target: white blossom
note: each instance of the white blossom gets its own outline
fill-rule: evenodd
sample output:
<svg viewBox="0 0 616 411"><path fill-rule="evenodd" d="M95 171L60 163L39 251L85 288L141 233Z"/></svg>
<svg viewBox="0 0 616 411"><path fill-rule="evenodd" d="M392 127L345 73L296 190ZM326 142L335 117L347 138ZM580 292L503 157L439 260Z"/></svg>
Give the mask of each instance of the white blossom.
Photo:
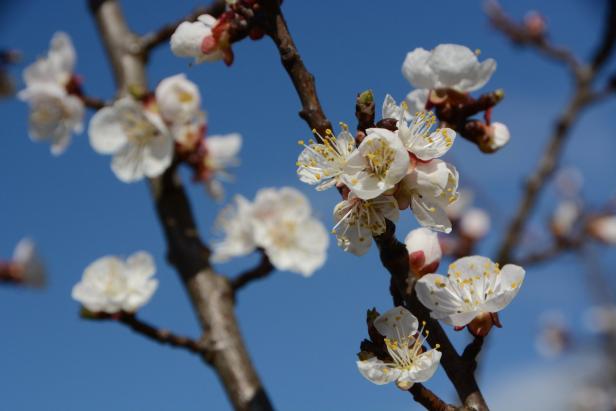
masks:
<svg viewBox="0 0 616 411"><path fill-rule="evenodd" d="M217 226L225 233L225 238L214 245L214 261L225 261L231 258L248 254L258 248L262 248L275 269L295 272L308 277L325 263L326 251L329 241L326 231L321 223L311 215L311 207L306 198L298 191L290 187L284 187L279 189L271 188L261 189L257 194L254 202L250 203L242 197L235 197L235 204L225 208L218 217Z"/></svg>
<svg viewBox="0 0 616 411"><path fill-rule="evenodd" d="M211 52L205 53L202 46L205 38L212 36L212 30L217 23L217 19L210 15L205 14L198 17L197 21L191 22L186 21L181 23L177 28L171 37L171 49L174 54L179 57L193 57L196 64L206 61L215 61L223 59L223 52L217 48Z"/></svg>
<svg viewBox="0 0 616 411"><path fill-rule="evenodd" d="M374 322L375 329L383 336L389 358L385 360L374 357L364 360L357 361L357 365L360 372L366 379L378 385L386 384L394 381L399 388L407 390L415 383L424 382L431 378L437 369L442 354L436 348L425 351L422 346L426 338L422 335L423 327L419 329L418 319L403 307L395 307L377 318Z"/></svg>
<svg viewBox="0 0 616 411"><path fill-rule="evenodd" d="M401 210L410 207L413 213L421 225L430 229L447 233L451 232L451 223L445 211L446 207L457 199L458 173L455 167L441 160L435 159L428 162L416 161L412 171L403 179L394 195Z"/></svg>
<svg viewBox="0 0 616 411"><path fill-rule="evenodd" d="M581 218L581 212L580 207L576 201L570 200L564 200L558 204L552 217L551 224L554 233L558 236L566 236L571 233L576 223Z"/></svg>
<svg viewBox="0 0 616 411"><path fill-rule="evenodd" d="M488 213L482 209L478 208L472 208L464 213L460 221L460 230L463 235L471 239L478 240L484 237L489 232L491 223L490 217Z"/></svg>
<svg viewBox="0 0 616 411"><path fill-rule="evenodd" d="M410 163L408 154L397 134L384 128L371 128L366 130L367 134L359 146L349 157L343 172L341 179L358 197L365 200L374 198L395 186L406 174Z"/></svg>
<svg viewBox="0 0 616 411"><path fill-rule="evenodd" d="M592 235L597 239L609 245L616 245L616 215L606 215L594 219L590 222L589 226L589 230Z"/></svg>
<svg viewBox="0 0 616 411"><path fill-rule="evenodd" d="M426 274L426 270L433 272L435 271L442 257L442 251L437 233L427 228L422 227L410 231L407 235L404 241L408 252L411 268L417 273L422 274ZM430 271L432 268L434 271Z"/></svg>
<svg viewBox="0 0 616 411"><path fill-rule="evenodd" d="M391 95L387 94L384 100L382 107L381 116L383 119L387 118L391 118L395 119L399 121L403 119L408 122L412 120L413 117L407 106L404 105L404 102L399 105Z"/></svg>
<svg viewBox="0 0 616 411"><path fill-rule="evenodd" d="M232 203L226 206L219 214L216 221L216 226L224 235L223 241L213 242L213 250L212 261L217 262L223 262L232 258L246 255L254 251L257 247L254 236L252 209L252 204L244 197L240 195L236 195Z"/></svg>
<svg viewBox="0 0 616 411"><path fill-rule="evenodd" d="M464 46L453 44L442 44L430 51L418 48L408 53L402 67L402 71L407 80L417 89L452 89L462 93L470 92L479 89L488 82L496 68L496 62L492 59L488 59L480 63L477 58L476 54Z"/></svg>
<svg viewBox="0 0 616 411"><path fill-rule="evenodd" d="M516 265L510 264L506 265L501 269L488 258L479 256L472 256L459 259L450 265L447 277L437 274L428 274L419 279L415 286L418 297L422 304L431 310L431 316L454 326L465 326L480 314L498 312L507 306L517 294L524 279L525 273L524 269Z"/></svg>
<svg viewBox="0 0 616 411"><path fill-rule="evenodd" d="M343 250L356 255L363 255L368 251L372 243L372 237L385 233L387 219L393 222L398 220L399 212L396 200L391 196L382 195L374 199L366 200L361 199L351 192L347 199L338 203L334 209L334 215L335 225L332 231L337 236L337 243Z"/></svg>
<svg viewBox="0 0 616 411"><path fill-rule="evenodd" d="M408 93L405 100L409 107L409 111L413 113L418 112L425 112L427 103L430 96L430 90L426 89L415 89Z"/></svg>
<svg viewBox="0 0 616 411"><path fill-rule="evenodd" d="M297 172L301 181L311 185L316 185L316 189L320 191L331 187L340 182L340 178L347 163L349 156L356 150L354 137L350 133L347 126L341 123L342 131L336 136L328 129L325 136L317 135L321 142L314 142L310 141L307 145L301 140L298 142L305 147L298 159L297 164L298 167Z"/></svg>
<svg viewBox="0 0 616 411"><path fill-rule="evenodd" d="M83 305L89 312L113 314L120 312L133 313L148 302L158 286L158 281L152 278L156 270L155 264L151 255L146 252L142 251L133 254L125 260L115 256L105 256L91 263L85 270L82 279L73 287L72 297Z"/></svg>
<svg viewBox="0 0 616 411"><path fill-rule="evenodd" d="M242 142L241 134L235 133L225 135L216 135L208 136L205 140L205 155L203 158L203 164L205 172L205 182L207 190L214 199L221 200L224 196L224 191L220 180L232 180L232 176L227 170L228 168L238 166L240 161L237 156L241 148Z"/></svg>
<svg viewBox="0 0 616 411"><path fill-rule="evenodd" d="M321 222L311 216L311 207L306 197L297 190L290 187L284 187L280 189L268 188L262 189L257 193L253 206L253 221L256 246L263 248L271 263L279 270L285 270L298 273L304 276L309 276L324 264L329 240L327 233Z"/></svg>
<svg viewBox="0 0 616 411"><path fill-rule="evenodd" d="M454 130L447 128L442 128L432 131L432 127L436 122L436 118L432 112L417 112L410 125L403 121L398 122L398 135L402 141L405 148L421 160L426 161L440 157L446 153L451 147L455 139L456 134Z"/></svg>
<svg viewBox="0 0 616 411"><path fill-rule="evenodd" d="M82 101L74 95L69 95L66 88L72 76L76 58L76 54L69 36L61 32L56 32L52 38L49 52L45 58L41 58L24 70L25 89L19 92L18 97L30 105L29 126L29 135L33 141L50 141L52 154L58 155L64 152L70 142L72 133L81 133L83 129L84 106Z"/></svg>
<svg viewBox="0 0 616 411"><path fill-rule="evenodd" d="M44 287L46 280L46 270L42 260L38 254L34 241L28 238L24 238L19 241L14 250L13 255L12 262L16 267L20 274L26 284L36 287Z"/></svg>
<svg viewBox="0 0 616 411"><path fill-rule="evenodd" d="M163 173L170 165L173 155L173 140L168 129L158 114L145 108L142 104L129 97L125 97L116 101L113 105L102 108L92 117L89 128L90 143L95 151L101 154L113 154L111 169L122 182L134 182L146 177L156 177Z"/></svg>
<svg viewBox="0 0 616 411"><path fill-rule="evenodd" d="M156 102L161 116L164 120L170 123L184 123L189 122L196 116L200 115L200 109L201 99L198 87L183 74L179 74L164 79L160 82L155 91Z"/></svg>

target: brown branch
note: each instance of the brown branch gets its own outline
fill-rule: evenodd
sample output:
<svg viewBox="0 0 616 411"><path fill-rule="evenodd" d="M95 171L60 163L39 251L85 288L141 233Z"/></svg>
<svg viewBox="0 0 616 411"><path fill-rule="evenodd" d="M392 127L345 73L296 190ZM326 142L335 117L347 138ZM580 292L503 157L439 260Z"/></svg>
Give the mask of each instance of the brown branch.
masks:
<svg viewBox="0 0 616 411"><path fill-rule="evenodd" d="M447 375L451 381L464 405L473 411L485 411L489 410L479 388L474 375L475 361L459 355L443 329L437 321L431 318L429 310L421 304L417 298L413 288L414 282L414 277L410 275L408 253L405 245L395 238L395 225L388 220L386 233L374 238L379 248L381 261L390 273L392 277L392 283L396 286L391 289L394 301L404 301L404 305L421 321L426 321L426 329L430 331L427 342L434 348L438 343L442 354L441 363Z"/></svg>
<svg viewBox="0 0 616 411"><path fill-rule="evenodd" d="M195 340L182 336L178 336L167 330L157 328L138 319L135 315L129 314L123 314L118 319L119 322L128 326L131 330L157 342L164 345L169 345L173 347L183 348L189 351L203 356L204 359L211 359L212 354L205 345Z"/></svg>
<svg viewBox="0 0 616 411"><path fill-rule="evenodd" d="M85 106L91 109L98 110L106 106L107 104L105 100L98 98L89 96L85 96L83 95L78 97L81 99Z"/></svg>
<svg viewBox="0 0 616 411"><path fill-rule="evenodd" d="M605 13L606 19L604 23L604 31L602 34L600 42L591 60L591 68L595 71L601 67L611 55L616 41L616 0L607 0L608 12Z"/></svg>
<svg viewBox="0 0 616 411"><path fill-rule="evenodd" d="M265 253L261 249L261 258L259 264L251 269L244 272L240 274L231 280L231 287L234 293L236 293L241 289L246 286L250 283L256 280L262 279L268 276L274 269L274 267Z"/></svg>
<svg viewBox="0 0 616 411"><path fill-rule="evenodd" d="M421 384L416 382L408 391L412 394L414 400L418 403L425 407L428 411L456 411L456 407L446 403L430 390Z"/></svg>
<svg viewBox="0 0 616 411"><path fill-rule="evenodd" d="M578 60L571 51L564 47L554 45L549 41L544 33L534 33L528 29L525 25L517 23L505 14L497 0L488 0L486 3L486 13L490 19L491 24L510 38L516 45L524 45L533 47L539 52L556 61L565 63L577 77L581 76L582 70L582 66Z"/></svg>
<svg viewBox="0 0 616 411"><path fill-rule="evenodd" d="M217 0L207 7L199 7L183 18L171 23L166 24L157 30L146 34L141 37L141 46L145 54L149 54L154 48L169 41L172 35L180 24L185 21L196 21L199 16L205 14L209 14L216 17L223 13L225 9L226 3L224 0Z"/></svg>
<svg viewBox="0 0 616 411"><path fill-rule="evenodd" d="M313 129L324 135L327 129L332 129L331 124L325 115L322 108L317 95L314 77L306 68L292 38L279 5L279 0L264 0L263 3L267 7L271 20L267 22L265 29L266 33L274 42L279 52L281 59L283 65L291 79L301 101L302 109L299 114L309 125Z"/></svg>
<svg viewBox="0 0 616 411"><path fill-rule="evenodd" d="M211 356L202 356L216 371L235 410L240 411L271 411L273 408L253 366L240 333L234 310L233 294L229 280L213 271L209 263L209 248L200 240L187 195L173 165L160 177L150 180L151 192L167 242L169 261L177 268L207 338L207 344L211 349ZM94 16L113 69L119 94L126 94L130 86L147 88L145 65L146 53L140 45L140 39L128 28L117 0L89 0L91 10Z"/></svg>
<svg viewBox="0 0 616 411"><path fill-rule="evenodd" d="M610 13L606 21L606 26L601 44L592 61L588 66L580 63L569 53L560 48L556 48L548 43L544 34L528 37L529 33L526 28L510 21L496 1L490 1L487 12L494 25L502 31L513 41L519 44L533 45L540 51L566 63L572 70L575 80L575 92L556 121L548 145L541 158L535 170L526 181L524 188L524 193L498 250L497 261L502 264L511 261L515 250L520 241L526 222L532 213L537 203L540 193L557 167L562 154L565 142L583 110L610 94L614 90L610 84L599 92L593 90L592 84L601 68L612 52L616 34L611 26L616 19L615 2L610 0Z"/></svg>

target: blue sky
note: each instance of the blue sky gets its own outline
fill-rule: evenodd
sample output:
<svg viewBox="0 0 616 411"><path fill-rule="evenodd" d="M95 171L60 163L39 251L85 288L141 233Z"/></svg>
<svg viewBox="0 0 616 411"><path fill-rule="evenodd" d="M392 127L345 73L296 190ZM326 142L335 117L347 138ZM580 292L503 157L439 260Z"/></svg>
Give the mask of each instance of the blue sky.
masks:
<svg viewBox="0 0 616 411"><path fill-rule="evenodd" d="M198 336L197 322L174 270L166 264L164 243L145 183L123 184L110 172L109 159L92 152L85 134L76 137L64 156L53 158L46 145L32 143L27 136L27 106L15 100L0 101L0 121L2 125L0 183L3 191L0 218L0 256L8 257L18 239L27 234L36 240L50 270L50 285L45 291L0 288L0 387L0 409L15 410L55 409L70 410L229 410L229 405L213 373L189 353L156 345L116 324L87 322L78 318L78 304L70 299L70 289L90 262L107 253L127 255L142 248L156 256L160 288L140 315L148 321L181 334ZM399 70L406 53L416 47L430 48L447 41L482 49L482 58L495 57L499 68L485 89L505 88L506 97L492 117L509 125L513 141L499 153L488 157L461 139L447 157L460 169L461 183L478 190L478 203L493 213L494 232L482 245L481 252L492 257L501 231L513 212L524 175L534 167L554 118L571 92L566 71L528 51L514 48L490 27L478 1L443 0L431 2L402 1L376 2L287 1L282 6L304 61L316 77L321 100L329 119L354 124L354 94L370 87L380 102L387 92L400 99L411 89ZM374 249L361 259L344 253L331 244L327 265L308 280L284 271L249 287L239 296L238 313L249 350L277 409L299 411L352 409L357 411L421 409L408 396L392 387L378 387L365 381L355 370L355 354L365 333L364 310L374 306L383 311L391 307L387 276ZM336 192L316 193L295 178L296 140L309 137L309 130L298 116L299 102L270 40L246 41L234 46L236 61L230 69L221 64L188 67L188 61L173 57L165 45L153 54L149 71L150 84L183 71L200 86L212 134L239 131L244 137L241 166L236 170L237 182L227 186L228 193L252 197L260 187L292 185L309 196L317 216L328 226ZM567 256L553 265L530 268L520 295L502 315L505 328L495 331L486 351L481 376L489 399L500 394L494 387L517 376L556 369L560 365L540 359L533 348L537 317L546 309L561 308L576 328L589 298L578 260ZM63 30L72 35L78 54L77 72L84 76L87 93L110 99L114 92L111 74L84 0L4 2L0 20L0 46L22 49L26 64L45 52L53 32ZM590 110L576 127L563 164L579 166L585 177L584 196L589 204L602 204L614 195L616 132L611 116L616 104L612 100ZM504 1L505 7L517 18L533 7L547 15L554 41L568 44L582 57L588 55L598 35L601 1L564 0L558 1ZM197 2L146 1L124 1L127 19L136 32L143 33L192 10ZM220 205L209 200L200 186L189 187L195 213L204 238L212 239L212 222ZM540 226L557 200L553 189L546 190L533 223ZM428 385L448 399L453 392L441 369ZM231 276L256 262L250 256L218 267ZM405 214L399 227L400 237L417 225L410 214ZM450 333L461 348L467 335ZM606 263L614 261L608 250L599 250Z"/></svg>

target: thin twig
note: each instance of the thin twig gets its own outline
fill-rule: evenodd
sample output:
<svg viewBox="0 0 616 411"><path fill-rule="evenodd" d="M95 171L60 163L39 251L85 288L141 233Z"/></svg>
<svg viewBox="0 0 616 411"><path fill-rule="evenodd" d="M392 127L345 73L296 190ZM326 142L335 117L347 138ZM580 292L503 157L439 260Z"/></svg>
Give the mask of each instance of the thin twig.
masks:
<svg viewBox="0 0 616 411"><path fill-rule="evenodd" d="M235 293L252 282L256 280L262 279L268 276L274 269L274 267L269 259L265 253L261 250L261 258L258 265L240 274L231 280L231 287Z"/></svg>
<svg viewBox="0 0 616 411"><path fill-rule="evenodd" d="M88 96L82 96L84 95L78 97L81 99L85 106L91 109L98 110L106 106L107 104L104 100L99 98Z"/></svg>
<svg viewBox="0 0 616 411"><path fill-rule="evenodd" d="M408 391L413 395L413 399L420 404L430 411L456 411L456 407L446 403L440 398L430 390L420 383L415 383Z"/></svg>
<svg viewBox="0 0 616 411"><path fill-rule="evenodd" d="M211 352L201 343L187 337L176 335L167 330L157 328L139 319L135 316L131 314L123 314L118 319L119 322L128 326L131 330L157 342L164 345L169 345L173 347L183 348L189 351L203 356L206 358L211 358Z"/></svg>
<svg viewBox="0 0 616 411"><path fill-rule="evenodd" d="M209 14L216 17L224 12L226 2L223 0L217 0L207 7L199 7L183 18L171 23L166 24L158 29L142 36L141 41L143 50L147 55L153 49L158 46L165 43L169 40L176 29L183 21L196 21L199 16L205 14Z"/></svg>

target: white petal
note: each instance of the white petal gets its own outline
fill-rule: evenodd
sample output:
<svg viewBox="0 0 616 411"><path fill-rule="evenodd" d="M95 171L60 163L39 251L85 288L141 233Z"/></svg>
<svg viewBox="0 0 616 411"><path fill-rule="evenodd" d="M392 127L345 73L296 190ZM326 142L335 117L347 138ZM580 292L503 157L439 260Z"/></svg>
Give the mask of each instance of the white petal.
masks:
<svg viewBox="0 0 616 411"><path fill-rule="evenodd" d="M76 53L70 38L65 32L56 32L52 38L48 58L56 73L58 81L65 84L70 78L73 72L76 60Z"/></svg>
<svg viewBox="0 0 616 411"><path fill-rule="evenodd" d="M113 154L120 150L127 142L127 137L122 126L121 111L124 107L123 103L117 102L112 107L105 107L97 111L91 119L88 132L91 146L97 152L101 154Z"/></svg>
<svg viewBox="0 0 616 411"><path fill-rule="evenodd" d="M416 89L407 94L406 99L407 104L409 108L409 112L413 114L418 112L422 112L426 111L426 106L430 91L431 90L423 88L425 89Z"/></svg>
<svg viewBox="0 0 616 411"><path fill-rule="evenodd" d="M442 256L442 252L437 233L427 228L418 228L410 231L407 235L404 242L407 248L408 253L412 254L419 251L423 252L425 259L425 266L429 265L436 261L440 261Z"/></svg>
<svg viewBox="0 0 616 411"><path fill-rule="evenodd" d="M463 234L469 238L477 240L482 238L487 234L490 229L490 218L488 213L481 209L477 208L472 208L463 214L462 218L460 221L460 229Z"/></svg>
<svg viewBox="0 0 616 411"><path fill-rule="evenodd" d="M242 144L242 138L240 134L235 133L225 135L207 136L205 142L208 152L208 156L211 160L215 169L219 169L226 168L235 165L240 161L236 158L241 148Z"/></svg>
<svg viewBox="0 0 616 411"><path fill-rule="evenodd" d="M489 145L492 150L498 150L509 142L510 138L510 133L506 125L502 123L497 122L493 122L490 127L490 133Z"/></svg>
<svg viewBox="0 0 616 411"><path fill-rule="evenodd" d="M172 53L179 57L201 57L203 54L201 50L201 47L204 37L211 35L211 29L199 21L195 22L183 22L177 27L170 40Z"/></svg>
<svg viewBox="0 0 616 411"><path fill-rule="evenodd" d="M431 349L419 355L414 362L412 368L408 372L408 377L413 383L420 382L424 382L430 379L436 371L440 362L441 356L441 352L435 349Z"/></svg>
<svg viewBox="0 0 616 411"><path fill-rule="evenodd" d="M398 340L413 335L417 332L419 323L416 317L409 312L406 308L400 306L391 309L388 311L380 315L374 322L374 326L381 335L392 340Z"/></svg>
<svg viewBox="0 0 616 411"><path fill-rule="evenodd" d="M435 88L436 82L435 75L427 63L431 55L430 52L422 48L417 48L406 55L402 68L402 72L406 79L416 88L432 89Z"/></svg>
<svg viewBox="0 0 616 411"><path fill-rule="evenodd" d="M486 302L485 307L486 311L493 312L498 312L507 306L518 293L525 277L525 270L519 266L511 264L507 264L500 270L500 277L492 298L489 298Z"/></svg>
<svg viewBox="0 0 616 411"><path fill-rule="evenodd" d="M168 168L171 163L173 158L174 148L173 140L169 134L159 134L143 149L143 171L146 176L151 178L159 176Z"/></svg>
<svg viewBox="0 0 616 411"><path fill-rule="evenodd" d="M452 287L448 278L439 274L428 274L421 277L416 283L415 288L418 298L422 304L433 312L433 317L441 319L462 311L466 311L463 307L463 301L456 288Z"/></svg>
<svg viewBox="0 0 616 411"><path fill-rule="evenodd" d="M356 362L358 369L365 378L375 384L382 385L389 383L397 379L400 374L400 370L388 367L380 360L375 357L373 357L367 360Z"/></svg>
<svg viewBox="0 0 616 411"><path fill-rule="evenodd" d="M425 197L423 198L418 195L413 195L411 201L411 208L413 213L421 225L430 229L446 233L451 232L451 223L441 205L438 203Z"/></svg>
<svg viewBox="0 0 616 411"><path fill-rule="evenodd" d="M201 99L198 87L192 82L188 80L184 74L179 74L164 79L160 82L155 91L157 105L161 116L166 120L173 123L178 122L186 122L198 115L200 110Z"/></svg>
<svg viewBox="0 0 616 411"><path fill-rule="evenodd" d="M384 100L382 107L382 119L389 118L398 118L399 108L395 100L391 95L387 94Z"/></svg>

